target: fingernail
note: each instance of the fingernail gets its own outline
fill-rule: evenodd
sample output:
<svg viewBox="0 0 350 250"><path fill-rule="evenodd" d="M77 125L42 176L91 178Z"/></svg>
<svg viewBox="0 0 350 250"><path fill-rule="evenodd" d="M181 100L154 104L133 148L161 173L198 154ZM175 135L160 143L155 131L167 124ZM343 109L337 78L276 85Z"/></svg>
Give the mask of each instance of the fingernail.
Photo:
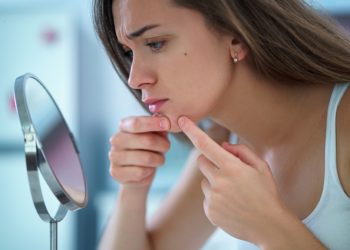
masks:
<svg viewBox="0 0 350 250"><path fill-rule="evenodd" d="M185 118L184 117L180 117L178 120L179 127L182 128L184 126L185 122Z"/></svg>
<svg viewBox="0 0 350 250"><path fill-rule="evenodd" d="M167 130L169 127L169 121L168 123L167 119L163 118L160 120L160 128L164 130Z"/></svg>

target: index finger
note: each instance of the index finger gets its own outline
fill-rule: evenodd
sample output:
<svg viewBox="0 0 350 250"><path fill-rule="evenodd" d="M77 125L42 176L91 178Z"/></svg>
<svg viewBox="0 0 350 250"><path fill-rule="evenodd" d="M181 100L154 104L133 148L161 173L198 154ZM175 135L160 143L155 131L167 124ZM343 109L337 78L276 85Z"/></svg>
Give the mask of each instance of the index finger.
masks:
<svg viewBox="0 0 350 250"><path fill-rule="evenodd" d="M122 131L132 133L138 133L153 132L166 131L170 129L170 123L169 119L164 116L158 117L160 116L132 116L134 117L129 117L121 120L119 124L119 127Z"/></svg>
<svg viewBox="0 0 350 250"><path fill-rule="evenodd" d="M179 126L186 135L191 141L198 150L221 169L227 161L238 161L239 159L231 154L225 150L208 136L205 132L200 129L196 124L186 117L183 116L178 119Z"/></svg>

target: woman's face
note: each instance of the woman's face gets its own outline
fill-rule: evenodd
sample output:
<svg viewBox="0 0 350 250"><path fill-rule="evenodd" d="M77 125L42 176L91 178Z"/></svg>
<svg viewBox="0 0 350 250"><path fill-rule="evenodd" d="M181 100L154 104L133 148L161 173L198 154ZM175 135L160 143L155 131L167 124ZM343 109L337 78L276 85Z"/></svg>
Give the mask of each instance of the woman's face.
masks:
<svg viewBox="0 0 350 250"><path fill-rule="evenodd" d="M113 7L113 13L118 41L122 44L126 52L126 56L132 57L132 64L128 83L131 88L142 90L142 99L149 105L151 112L161 113L169 118L171 122L171 132L180 132L177 122L178 116L185 115L197 122L198 121L209 116L222 97L230 83L232 75L232 60L230 54L230 38L216 33L208 27L200 13L184 8L173 6L170 0L114 0ZM156 100L167 100L164 102L159 102L152 105Z"/></svg>

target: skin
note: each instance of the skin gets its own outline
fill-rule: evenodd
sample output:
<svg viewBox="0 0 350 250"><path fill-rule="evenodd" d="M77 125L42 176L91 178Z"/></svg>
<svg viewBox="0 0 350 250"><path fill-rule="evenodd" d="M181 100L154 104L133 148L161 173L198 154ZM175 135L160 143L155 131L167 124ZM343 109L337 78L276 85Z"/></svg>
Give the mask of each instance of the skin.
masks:
<svg viewBox="0 0 350 250"><path fill-rule="evenodd" d="M204 25L204 21L201 15L188 9L171 7L166 1L119 1L115 1L113 6L116 23L116 31L119 41L129 50L133 50L133 62L129 79L129 85L133 88L142 90L143 99L149 98L170 99L162 108L160 112L171 120L171 132L179 132L180 130L177 125L177 120L179 116L184 114L197 121L206 116L213 110L231 81L234 71L230 51L231 37L223 37L215 34ZM125 36L149 24L160 24L160 26L144 33L144 36L134 40L130 40ZM144 45L149 42L159 42L166 41L162 49L156 50ZM207 102L194 102L198 99L203 99ZM143 8L146 4L147 11ZM174 65L182 65L175 68Z"/></svg>
<svg viewBox="0 0 350 250"><path fill-rule="evenodd" d="M210 222L236 237L250 241L263 248L278 248L289 245L291 249L324 249L300 221L314 209L320 197L323 184L324 165L323 161L326 113L333 85L311 85L296 83L285 84L266 79L255 72L249 61L249 49L234 37L219 35L207 26L200 14L191 10L171 6L167 0L125 0L113 2L113 12L118 40L124 45L126 51L133 51L133 57L129 86L142 91L143 98L169 98L168 102L161 108L159 117L128 117L121 122L119 131L111 139L111 174L122 186L122 195L148 190L156 170L164 161L164 154L170 146L166 133L184 131L199 152L198 166L202 176L192 173L180 183L192 190L189 180L196 184L200 178L203 197L198 194L198 200L204 198L203 206L205 215ZM350 195L349 140L350 133L347 128L350 124L346 111L350 109L350 96L346 94L341 103L337 114L338 171L345 191ZM241 145L218 145L215 136L211 138L197 127L196 123L207 116L223 127L238 134ZM166 226L173 216L178 218L191 214L165 206L164 211L150 225L151 231L169 231ZM185 207L189 201L184 198L184 191L178 187L167 204L179 204L175 207ZM130 40L126 35L152 23L160 26L147 31L141 36ZM209 235L212 230L200 217L194 219L202 222L207 231L202 236ZM233 64L233 58L237 52L239 63ZM194 206L185 211L193 211ZM185 122L180 122L182 116Z"/></svg>

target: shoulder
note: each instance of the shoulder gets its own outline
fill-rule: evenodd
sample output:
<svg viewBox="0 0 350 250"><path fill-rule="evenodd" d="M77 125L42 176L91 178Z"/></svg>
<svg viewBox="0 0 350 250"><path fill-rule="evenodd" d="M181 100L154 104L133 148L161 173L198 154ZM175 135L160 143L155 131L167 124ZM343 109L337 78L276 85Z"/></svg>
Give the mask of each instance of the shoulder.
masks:
<svg viewBox="0 0 350 250"><path fill-rule="evenodd" d="M337 114L337 128L336 126L337 134L337 164L339 177L345 191L350 197L350 85L344 94L338 107Z"/></svg>

